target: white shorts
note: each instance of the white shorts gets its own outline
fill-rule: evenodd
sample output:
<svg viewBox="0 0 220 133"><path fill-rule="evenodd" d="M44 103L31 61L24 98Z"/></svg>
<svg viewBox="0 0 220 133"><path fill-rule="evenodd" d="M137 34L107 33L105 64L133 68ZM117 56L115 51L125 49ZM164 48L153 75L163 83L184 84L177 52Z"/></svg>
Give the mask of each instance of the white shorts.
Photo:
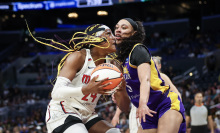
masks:
<svg viewBox="0 0 220 133"><path fill-rule="evenodd" d="M137 133L138 129L138 128L140 125L138 119L136 117L136 112L137 108L132 104L131 105L131 110L129 116L129 125L130 133Z"/></svg>
<svg viewBox="0 0 220 133"><path fill-rule="evenodd" d="M48 133L52 133L55 129L56 130L60 129L64 124L67 128L70 126L79 123L81 123L85 125L86 129L87 130L98 121L102 120L102 118L98 117L98 115L94 112L95 113L90 113L84 110L80 110L76 108L70 107L66 105L62 102L58 102L54 103L54 101L52 105L51 102L48 106L46 116L46 122ZM94 120L91 122L89 121ZM61 130L64 131L64 129Z"/></svg>

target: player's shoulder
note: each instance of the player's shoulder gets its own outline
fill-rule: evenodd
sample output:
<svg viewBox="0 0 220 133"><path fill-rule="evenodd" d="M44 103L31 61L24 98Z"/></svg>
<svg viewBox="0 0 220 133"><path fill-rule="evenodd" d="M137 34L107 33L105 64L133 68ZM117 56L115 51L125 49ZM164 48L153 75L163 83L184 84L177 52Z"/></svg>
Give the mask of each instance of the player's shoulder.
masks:
<svg viewBox="0 0 220 133"><path fill-rule="evenodd" d="M162 79L169 80L171 81L169 77L165 74L164 73L160 73L160 77L161 75Z"/></svg>
<svg viewBox="0 0 220 133"><path fill-rule="evenodd" d="M161 76L168 77L166 74L161 72L160 74Z"/></svg>
<svg viewBox="0 0 220 133"><path fill-rule="evenodd" d="M77 51L76 51L72 53L67 57L67 62L69 60L70 61L77 60L81 60L86 57L86 51L84 48L83 50Z"/></svg>
<svg viewBox="0 0 220 133"><path fill-rule="evenodd" d="M139 49L146 48L147 50L147 48L144 44L140 43L136 44L135 44L133 48L135 49Z"/></svg>
<svg viewBox="0 0 220 133"><path fill-rule="evenodd" d="M138 55L138 53L142 54L145 53L149 53L149 52L148 48L143 44L139 43L137 44L135 44L133 48L132 53L137 53Z"/></svg>
<svg viewBox="0 0 220 133"><path fill-rule="evenodd" d="M82 50L80 51L76 51L68 55L68 56L65 61L65 65L72 66L72 67L81 68L84 63L86 56L86 50Z"/></svg>

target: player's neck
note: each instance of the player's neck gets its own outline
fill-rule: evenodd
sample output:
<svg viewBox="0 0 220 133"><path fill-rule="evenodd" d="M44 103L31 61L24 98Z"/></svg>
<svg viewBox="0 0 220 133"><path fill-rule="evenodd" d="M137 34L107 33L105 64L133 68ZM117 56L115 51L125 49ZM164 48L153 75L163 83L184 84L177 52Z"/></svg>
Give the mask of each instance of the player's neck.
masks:
<svg viewBox="0 0 220 133"><path fill-rule="evenodd" d="M104 57L105 59L107 55L101 51L99 51L93 48L92 50L91 48L91 55L94 61L96 61L95 64L97 65L105 62L105 61ZM99 59L101 60L98 60Z"/></svg>

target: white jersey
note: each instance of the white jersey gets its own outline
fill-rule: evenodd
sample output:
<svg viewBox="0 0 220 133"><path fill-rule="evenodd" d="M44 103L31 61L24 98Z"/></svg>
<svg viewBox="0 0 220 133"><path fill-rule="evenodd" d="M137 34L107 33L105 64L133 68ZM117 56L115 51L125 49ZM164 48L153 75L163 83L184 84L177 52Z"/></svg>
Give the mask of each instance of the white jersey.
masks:
<svg viewBox="0 0 220 133"><path fill-rule="evenodd" d="M58 101L60 102L61 100L65 102L62 103L65 104L65 105L73 108L78 108L76 109L82 110L88 113L92 113L96 110L93 109L96 107L99 97L100 99L101 94L95 94L97 93L91 94L83 95L76 97L72 97L63 99L55 100L53 98L54 93L56 93L54 89L53 88L52 95L52 99L50 103L51 104ZM73 88L73 89L78 87L82 87L87 84L88 84L91 79L91 73L94 69L96 66L93 60L89 49L86 49L86 56L84 64L82 68L79 72L77 72L75 77L74 78L68 86ZM56 82L55 85L56 87L56 84L60 84Z"/></svg>
<svg viewBox="0 0 220 133"><path fill-rule="evenodd" d="M99 116L96 114L94 109L96 105L101 94L91 94L85 95L84 96L82 92L76 94L78 95L77 96L71 97L71 93L69 96L63 97L58 93L61 91L67 91L67 90L61 88L66 86L68 87L68 93L70 90L69 89L74 89L81 88L85 85L89 83L91 73L96 66L91 56L90 51L89 49L86 49L86 56L84 64L82 68L79 72L76 73L76 75L72 81L64 77L58 77L54 87L51 95L52 99L48 105L47 110L46 116L45 120L47 125L48 133L52 133L54 129L64 124L66 120L66 119L69 115L74 116L82 120L83 125L84 124L97 117Z"/></svg>

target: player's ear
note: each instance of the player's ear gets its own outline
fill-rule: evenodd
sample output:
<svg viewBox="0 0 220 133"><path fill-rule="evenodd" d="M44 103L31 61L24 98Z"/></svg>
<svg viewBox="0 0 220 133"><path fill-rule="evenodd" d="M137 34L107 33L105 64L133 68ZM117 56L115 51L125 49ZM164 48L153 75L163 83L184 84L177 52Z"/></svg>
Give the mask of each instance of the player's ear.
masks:
<svg viewBox="0 0 220 133"><path fill-rule="evenodd" d="M132 37L136 32L138 31L134 31L132 34Z"/></svg>

